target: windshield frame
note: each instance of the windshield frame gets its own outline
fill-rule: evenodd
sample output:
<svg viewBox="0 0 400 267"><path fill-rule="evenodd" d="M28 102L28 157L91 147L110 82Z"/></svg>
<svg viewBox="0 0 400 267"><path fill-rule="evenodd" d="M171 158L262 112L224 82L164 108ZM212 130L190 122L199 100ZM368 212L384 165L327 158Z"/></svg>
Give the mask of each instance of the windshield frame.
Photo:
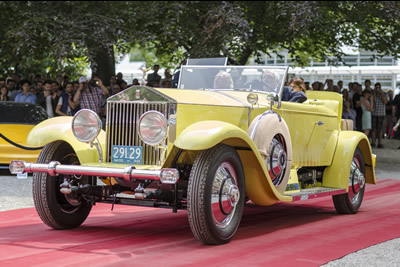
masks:
<svg viewBox="0 0 400 267"><path fill-rule="evenodd" d="M192 89L195 90L221 91L238 91L255 92L264 94L268 95L272 93L274 96L278 96L278 108L280 108L283 89L288 76L288 72L289 68L288 66L269 66L255 65L243 66L227 65L225 66L221 65L215 66L217 65L182 65L180 71L178 85L177 89L188 90ZM250 89L237 88L227 89L229 88L224 89L204 88L199 89L191 88L182 88L182 74L184 74L184 69L220 69L218 70L225 69L251 69L274 70L278 70L283 72L281 82L280 80L280 85L278 84L277 88L279 88L278 92L271 92L263 90L248 88Z"/></svg>

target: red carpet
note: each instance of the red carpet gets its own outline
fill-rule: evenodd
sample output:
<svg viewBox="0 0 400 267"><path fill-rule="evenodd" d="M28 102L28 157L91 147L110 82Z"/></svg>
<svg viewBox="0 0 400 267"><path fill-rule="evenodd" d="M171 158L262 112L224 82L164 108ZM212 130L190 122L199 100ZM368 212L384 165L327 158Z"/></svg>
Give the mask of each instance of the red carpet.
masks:
<svg viewBox="0 0 400 267"><path fill-rule="evenodd" d="M367 185L364 201L357 215L337 215L330 197L297 202L292 204L280 204L270 207L259 207L251 204L246 206L242 222L234 239L229 244L220 246L204 246L193 238L187 219L187 212L183 210L174 215L171 210L122 206L118 206L111 212L111 205L99 204L94 208L86 221L78 230L58 231L49 228L41 222L34 208L0 212L0 266L134 266L222 266L267 266L317 266L372 245L395 238L400 237L400 180L387 180L379 179L377 185Z"/></svg>

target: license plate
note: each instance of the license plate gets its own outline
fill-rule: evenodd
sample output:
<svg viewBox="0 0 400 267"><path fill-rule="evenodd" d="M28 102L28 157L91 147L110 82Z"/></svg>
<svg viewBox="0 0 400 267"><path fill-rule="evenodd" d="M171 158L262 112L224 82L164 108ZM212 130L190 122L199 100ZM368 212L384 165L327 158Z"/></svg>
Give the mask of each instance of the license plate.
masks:
<svg viewBox="0 0 400 267"><path fill-rule="evenodd" d="M143 163L143 147L139 146L119 146L116 145L112 146L112 163L133 164L138 165L142 165Z"/></svg>

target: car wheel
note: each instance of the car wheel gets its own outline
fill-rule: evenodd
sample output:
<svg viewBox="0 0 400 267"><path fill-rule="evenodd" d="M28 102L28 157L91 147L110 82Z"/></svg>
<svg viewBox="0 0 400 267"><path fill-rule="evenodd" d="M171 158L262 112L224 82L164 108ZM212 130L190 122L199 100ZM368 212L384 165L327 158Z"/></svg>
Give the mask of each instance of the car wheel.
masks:
<svg viewBox="0 0 400 267"><path fill-rule="evenodd" d="M86 200L79 198L75 198L69 195L65 195L60 192L60 186L64 181L64 175L52 176L46 173L33 173L33 195L35 208L43 222L54 229L71 229L80 226L85 220L89 214L92 206ZM36 163L48 163L51 161L57 161L62 164L79 165L79 160L70 145L65 142L57 141L46 145L41 152ZM88 177L82 177L80 180L88 182Z"/></svg>
<svg viewBox="0 0 400 267"><path fill-rule="evenodd" d="M363 198L365 190L365 163L361 152L359 148L357 148L354 154L353 159L351 165L351 170L349 180L349 185L348 192L344 194L338 195L333 196L333 200L337 213L342 214L355 214L359 209L361 205Z"/></svg>
<svg viewBox="0 0 400 267"><path fill-rule="evenodd" d="M220 144L208 150L202 151L197 157L192 167L188 185L188 213L190 226L194 235L198 240L207 245L212 245L223 244L229 242L236 232L241 220L245 198L245 189L243 168L238 154L234 149L228 146Z"/></svg>
<svg viewBox="0 0 400 267"><path fill-rule="evenodd" d="M286 188L289 178L287 167L287 146L285 140L283 136L278 134L273 137L271 142L269 146L267 157L267 169L272 182L279 192L282 193L286 190Z"/></svg>

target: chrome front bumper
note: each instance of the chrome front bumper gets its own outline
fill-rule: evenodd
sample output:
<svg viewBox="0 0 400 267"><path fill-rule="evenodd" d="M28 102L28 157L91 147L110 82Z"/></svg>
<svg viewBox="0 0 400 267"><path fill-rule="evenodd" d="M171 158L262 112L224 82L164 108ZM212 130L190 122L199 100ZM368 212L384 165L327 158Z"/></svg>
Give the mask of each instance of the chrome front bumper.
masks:
<svg viewBox="0 0 400 267"><path fill-rule="evenodd" d="M52 176L56 176L60 174L71 175L85 175L89 176L112 177L122 178L127 181L138 180L143 180L158 181L164 184L174 184L178 182L179 178L179 170L171 168L166 168L158 170L139 170L132 166L128 166L124 168L95 167L75 165L63 165L58 162L53 161L48 164L28 163L18 160L13 160L10 164L9 169L12 174L32 173L36 172L43 173L47 173Z"/></svg>

